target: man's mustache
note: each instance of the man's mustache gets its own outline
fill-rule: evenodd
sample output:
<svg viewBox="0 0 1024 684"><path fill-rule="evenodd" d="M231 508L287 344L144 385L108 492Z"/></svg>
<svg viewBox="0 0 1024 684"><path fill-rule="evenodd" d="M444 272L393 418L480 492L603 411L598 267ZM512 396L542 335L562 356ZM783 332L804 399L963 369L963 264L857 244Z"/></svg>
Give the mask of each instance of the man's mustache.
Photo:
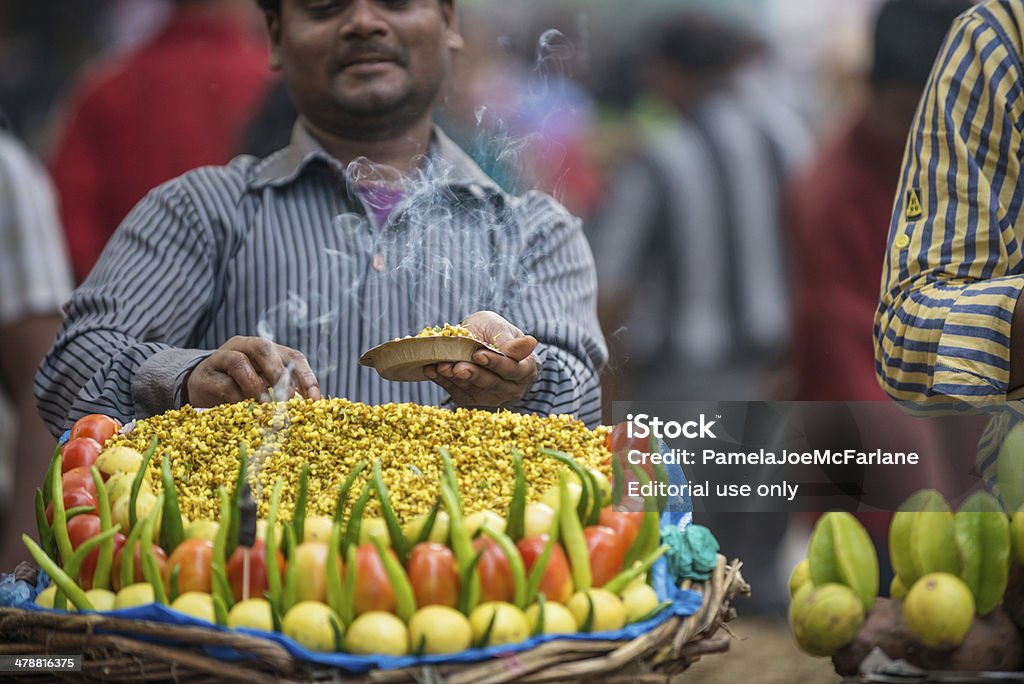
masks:
<svg viewBox="0 0 1024 684"><path fill-rule="evenodd" d="M330 68L332 72L341 70L353 64L366 62L381 61L390 61L402 65L406 65L406 59L403 52L390 46L371 43L366 43L358 46L354 46L333 57L330 62Z"/></svg>

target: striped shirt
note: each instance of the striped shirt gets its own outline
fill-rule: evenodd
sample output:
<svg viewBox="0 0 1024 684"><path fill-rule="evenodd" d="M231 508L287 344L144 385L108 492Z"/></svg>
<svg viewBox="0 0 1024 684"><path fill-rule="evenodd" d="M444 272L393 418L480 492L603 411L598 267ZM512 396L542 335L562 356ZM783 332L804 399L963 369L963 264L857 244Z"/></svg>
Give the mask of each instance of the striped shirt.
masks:
<svg viewBox="0 0 1024 684"><path fill-rule="evenodd" d="M1024 65L1024 3L1019 0L989 0L969 10L954 23L922 98L908 142L889 235L879 308L875 320L876 373L884 389L896 399L925 403L954 400L972 405L996 403L1007 399L1010 364L1010 330L1014 308L1024 284L1024 178L1021 174L1024 121ZM988 474L994 461L993 449L983 449L979 458L982 471ZM1006 429L1006 417L994 426ZM998 443L990 432L985 443Z"/></svg>
<svg viewBox="0 0 1024 684"><path fill-rule="evenodd" d="M264 159L242 156L225 166L196 169L153 190L124 220L91 275L72 297L66 322L38 374L35 388L41 412L55 433L85 413L100 412L124 419L153 415L181 404L181 385L190 370L233 335L262 336L305 353L325 395L373 403L400 402L441 405L450 399L434 382L393 383L358 365L358 356L368 348L434 324L459 321L476 310L493 310L538 339L539 376L523 400L508 407L543 414L572 413L592 425L600 419L600 394L597 373L608 357L596 316L596 280L593 261L578 220L551 198L539 193L507 196L438 129L421 171L403 186L403 198L383 225L378 225L356 190L371 165L357 162L347 168L328 155L300 123L296 125L290 146Z"/></svg>
<svg viewBox="0 0 1024 684"><path fill-rule="evenodd" d="M17 139L0 128L0 324L9 324L29 315L57 313L70 294L72 286L53 188L45 171Z"/></svg>

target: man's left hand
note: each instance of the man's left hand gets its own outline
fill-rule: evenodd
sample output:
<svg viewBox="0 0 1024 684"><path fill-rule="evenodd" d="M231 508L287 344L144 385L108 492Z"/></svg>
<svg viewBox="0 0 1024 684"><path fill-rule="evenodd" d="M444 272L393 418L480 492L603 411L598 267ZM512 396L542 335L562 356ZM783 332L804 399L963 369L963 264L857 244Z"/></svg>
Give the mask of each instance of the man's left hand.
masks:
<svg viewBox="0 0 1024 684"><path fill-rule="evenodd" d="M473 362L443 363L424 367L424 375L445 389L456 403L462 406L485 407L497 407L523 398L538 376L537 358L533 353L537 345L537 340L523 332L494 312L483 311L472 314L461 323L479 338L500 350L504 355L485 349L478 350L474 355Z"/></svg>

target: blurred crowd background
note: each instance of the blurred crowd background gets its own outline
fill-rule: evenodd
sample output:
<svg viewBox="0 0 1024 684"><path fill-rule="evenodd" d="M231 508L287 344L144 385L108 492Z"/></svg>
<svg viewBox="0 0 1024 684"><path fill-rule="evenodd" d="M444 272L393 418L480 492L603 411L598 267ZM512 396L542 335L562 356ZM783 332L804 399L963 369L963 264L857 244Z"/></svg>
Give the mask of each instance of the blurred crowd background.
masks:
<svg viewBox="0 0 1024 684"><path fill-rule="evenodd" d="M943 35L969 0L519 0L510 2L458 1L466 48L459 56L436 117L500 184L513 191L537 187L552 193L583 219L598 268L601 316L613 355L604 377L606 404L618 399L752 400L757 399L885 400L873 376L872 325L896 179L912 114ZM57 203L51 219L30 222L29 233L14 234L14 184L2 174L20 166L0 160L0 251L37 265L21 281L0 279L0 384L7 404L0 434L10 456L0 466L0 501L10 501L20 461L44 458L53 442L34 414L30 380L60 321L59 301L88 273L117 224L148 189L195 166L225 162L237 153L267 154L286 144L295 113L267 64L263 21L252 0L52 0L3 4L0 14L0 109L5 113L16 160L32 165L36 201ZM727 548L748 556L754 575L764 575L766 611L782 605L779 551L790 520L742 517L710 523Z"/></svg>

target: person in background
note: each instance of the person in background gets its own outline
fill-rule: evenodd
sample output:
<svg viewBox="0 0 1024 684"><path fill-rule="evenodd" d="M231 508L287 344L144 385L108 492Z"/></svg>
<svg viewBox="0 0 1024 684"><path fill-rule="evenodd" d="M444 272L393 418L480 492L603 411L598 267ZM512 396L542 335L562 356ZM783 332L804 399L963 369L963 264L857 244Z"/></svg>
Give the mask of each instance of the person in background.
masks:
<svg viewBox="0 0 1024 684"><path fill-rule="evenodd" d="M874 377L874 351L871 333L878 297L887 233L907 134L935 57L954 19L973 4L968 0L889 0L880 8L875 25L869 88L862 104L851 113L791 186L788 221L794 278L794 316L791 353L796 400L871 401L888 398Z"/></svg>
<svg viewBox="0 0 1024 684"><path fill-rule="evenodd" d="M770 393L768 375L777 368L787 339L789 301L782 227L782 186L810 151L813 137L797 112L749 87L764 55L762 43L753 34L710 16L687 13L662 23L647 61L647 126L638 150L613 173L607 203L595 221L592 236L599 276L602 321L607 331L625 327L617 343L625 384L617 395L648 400L740 400L762 398Z"/></svg>
<svg viewBox="0 0 1024 684"><path fill-rule="evenodd" d="M146 417L186 404L205 407L268 396L342 397L361 402L498 407L541 414L572 414L591 426L600 421L599 371L608 357L597 319L595 266L579 221L551 197L534 191L516 197L504 192L432 122L432 111L462 40L454 0L311 2L304 0L259 0L272 42L271 65L280 70L299 115L288 146L262 159L241 155L227 165L194 170L156 188L125 218L93 272L71 298L64 326L36 378L36 394L42 414L55 434L86 413L104 413L123 420ZM424 382L392 383L357 362L365 349L441 322L459 322L504 353L478 349L471 362L440 363L424 368Z"/></svg>
<svg viewBox="0 0 1024 684"><path fill-rule="evenodd" d="M20 538L21 533L35 531L34 492L44 478L50 456L56 444L37 412L32 391L35 371L53 340L62 319L61 307L71 294L71 280L52 187L43 167L4 126L0 114L0 395L13 409L0 426L14 427L9 434L0 434L0 471L14 474L0 479L0 571L11 571L17 562L28 557Z"/></svg>
<svg viewBox="0 0 1024 684"><path fill-rule="evenodd" d="M267 68L268 48L259 28L259 17L250 0L177 0L166 25L140 47L91 69L82 79L65 108L50 163L61 206L61 214L76 280L80 283L90 271L118 224L150 189L186 171L204 165L225 163L233 156L243 129L274 79Z"/></svg>

